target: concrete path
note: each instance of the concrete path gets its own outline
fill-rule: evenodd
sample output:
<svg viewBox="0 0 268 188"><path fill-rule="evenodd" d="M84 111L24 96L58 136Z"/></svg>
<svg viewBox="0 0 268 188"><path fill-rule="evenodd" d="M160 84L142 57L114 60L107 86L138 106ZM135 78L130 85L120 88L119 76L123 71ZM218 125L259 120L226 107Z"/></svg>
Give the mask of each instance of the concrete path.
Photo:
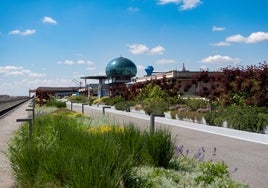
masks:
<svg viewBox="0 0 268 188"><path fill-rule="evenodd" d="M198 151L201 147L205 147L206 159L212 159L218 161L223 161L227 163L231 172L237 170L237 171L231 174L235 179L248 184L254 188L264 188L268 187L268 135L240 131L219 127L208 126L200 124L164 118L156 117L155 121L156 123L156 128L165 127L169 129L176 139L176 143L179 145L183 145L185 149L189 149L192 155ZM149 129L150 123L150 117L141 113L125 112L107 108L105 111L105 116L120 124L127 124L132 123L143 128ZM102 106L84 106L84 113L91 116L97 116L102 115ZM73 111L82 112L81 104L73 104ZM217 151L215 157L213 157L213 151L215 147Z"/></svg>
<svg viewBox="0 0 268 188"><path fill-rule="evenodd" d="M0 120L0 188L8 188L13 187L15 183L14 180L8 158L7 157L5 153L7 152L7 147L8 143L14 134L21 124L16 122L16 119L21 118L25 118L28 116L28 112L25 111L28 105L28 101L15 109L7 115L1 119Z"/></svg>

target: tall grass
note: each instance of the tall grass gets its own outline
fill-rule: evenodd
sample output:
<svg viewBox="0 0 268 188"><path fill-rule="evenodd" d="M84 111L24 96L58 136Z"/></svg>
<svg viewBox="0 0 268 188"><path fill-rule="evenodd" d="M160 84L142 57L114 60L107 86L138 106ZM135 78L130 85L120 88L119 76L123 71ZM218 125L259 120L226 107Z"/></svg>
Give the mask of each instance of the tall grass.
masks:
<svg viewBox="0 0 268 188"><path fill-rule="evenodd" d="M124 175L134 166L143 165L143 164L152 165L166 166L171 159L174 150L174 146L170 134L166 131L157 131L152 135L146 132L142 132L131 126L120 128L113 126L107 131L93 131L89 128L95 126L94 124L86 125L82 121L78 121L79 117L68 114L68 112L62 111L49 115L37 117L34 123L33 136L32 140L28 139L27 125L25 125L18 131L13 140L9 145L9 156L16 180L20 187L118 187L122 184Z"/></svg>

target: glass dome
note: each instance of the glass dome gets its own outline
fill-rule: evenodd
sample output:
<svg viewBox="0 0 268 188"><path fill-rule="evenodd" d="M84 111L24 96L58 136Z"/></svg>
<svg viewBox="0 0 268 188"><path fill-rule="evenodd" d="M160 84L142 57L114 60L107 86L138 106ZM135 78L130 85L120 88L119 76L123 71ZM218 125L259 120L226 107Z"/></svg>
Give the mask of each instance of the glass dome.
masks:
<svg viewBox="0 0 268 188"><path fill-rule="evenodd" d="M107 64L106 69L106 73L107 77L118 76L128 76L132 77L136 76L137 72L137 68L135 64L130 60L126 58L122 57L120 57L112 60Z"/></svg>

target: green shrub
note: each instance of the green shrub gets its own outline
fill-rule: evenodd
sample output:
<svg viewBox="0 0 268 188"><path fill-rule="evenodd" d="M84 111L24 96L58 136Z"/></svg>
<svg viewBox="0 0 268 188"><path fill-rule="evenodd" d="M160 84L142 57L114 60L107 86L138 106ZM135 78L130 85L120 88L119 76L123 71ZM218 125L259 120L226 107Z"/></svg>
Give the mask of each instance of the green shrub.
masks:
<svg viewBox="0 0 268 188"><path fill-rule="evenodd" d="M255 107L243 106L232 106L230 107L225 107L227 108L217 110L210 113L206 113L204 117L206 121L209 125L212 125L221 126L224 121L226 121L229 128L253 132L263 133L264 132L264 128L268 125L268 109L266 108Z"/></svg>
<svg viewBox="0 0 268 188"><path fill-rule="evenodd" d="M9 156L14 173L19 186L24 187L117 187L121 184L123 175L134 165L150 164L163 165L167 164L172 154L173 143L168 143L171 141L169 132L160 131L156 131L154 137L150 138L152 135L145 132L141 132L132 126L126 127L119 132L116 127L100 132L89 131L89 128L97 125L84 125L82 121L77 120L83 117L76 116L75 113L65 110L61 110L50 115L41 116L35 119L32 141L28 139L28 127L25 123L16 134L9 146Z"/></svg>
<svg viewBox="0 0 268 188"><path fill-rule="evenodd" d="M201 175L198 176L195 180L199 183L203 183L206 185L208 185L212 183L216 178L220 178L223 179L226 175L226 177L229 176L228 166L223 162L217 162L217 163L210 161L206 162L203 162L199 164L199 170L201 171Z"/></svg>
<svg viewBox="0 0 268 188"><path fill-rule="evenodd" d="M123 102L119 102L115 104L115 109L118 110L130 112L130 109L133 105L134 107L134 102L132 101L127 101L129 102L124 101Z"/></svg>
<svg viewBox="0 0 268 188"><path fill-rule="evenodd" d="M171 112L170 110L170 115L172 119L176 119L177 114L178 112L173 110Z"/></svg>
<svg viewBox="0 0 268 188"><path fill-rule="evenodd" d="M62 101L50 100L52 101L47 101L46 104L47 107L53 107L54 106L58 108L65 108L66 107L66 103Z"/></svg>
<svg viewBox="0 0 268 188"><path fill-rule="evenodd" d="M150 133L146 133L150 135L145 136L147 137L147 138L145 143L151 159L152 161L153 166L155 166L167 168L171 159L173 158L174 152L175 147L172 140L171 135L167 130L158 130L152 134Z"/></svg>
<svg viewBox="0 0 268 188"><path fill-rule="evenodd" d="M202 99L196 99L192 98L194 99L181 99L185 101L182 103L186 104L189 109L189 110L194 111L195 111L200 108L206 108L208 104L207 101L206 101Z"/></svg>
<svg viewBox="0 0 268 188"><path fill-rule="evenodd" d="M126 101L124 100L125 99L120 96L116 96L114 97L110 98L112 97L103 97L103 102L107 105L113 106L118 103Z"/></svg>
<svg viewBox="0 0 268 188"><path fill-rule="evenodd" d="M188 119L194 121L201 122L202 119L204 115L204 113L193 111L179 111L178 110L177 115L180 120Z"/></svg>
<svg viewBox="0 0 268 188"><path fill-rule="evenodd" d="M28 137L28 125L24 123L10 143L8 147L8 154L18 187L131 187L153 187L160 188L165 187L169 188L184 187L235 187L240 188L247 186L234 181L230 178L226 163L210 161L206 162L197 160L186 155L181 155L176 158L174 154L175 150L174 143L171 137L171 133L166 130L157 129L153 134L139 130L132 125L124 127L106 125L96 121L92 121L88 124L88 118L77 114L66 109L59 109L51 115L45 115L36 118L34 122L33 137L30 141Z"/></svg>
<svg viewBox="0 0 268 188"><path fill-rule="evenodd" d="M88 100L87 96L81 95L74 95L72 96L71 96L67 99L70 99L68 100L74 103L87 103L88 101Z"/></svg>
<svg viewBox="0 0 268 188"><path fill-rule="evenodd" d="M166 111L167 111L168 106L166 102L163 100L159 98L146 98L145 100L144 98L143 104L143 108L146 114L150 115L151 114L155 113L156 114L162 114Z"/></svg>

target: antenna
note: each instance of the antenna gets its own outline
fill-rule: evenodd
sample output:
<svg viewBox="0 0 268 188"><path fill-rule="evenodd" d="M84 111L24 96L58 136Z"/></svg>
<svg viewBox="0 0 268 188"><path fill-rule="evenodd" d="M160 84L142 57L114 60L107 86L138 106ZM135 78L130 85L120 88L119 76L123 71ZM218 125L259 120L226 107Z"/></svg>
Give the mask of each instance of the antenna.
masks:
<svg viewBox="0 0 268 188"><path fill-rule="evenodd" d="M185 72L186 70L184 63L183 62L183 66L182 71Z"/></svg>

